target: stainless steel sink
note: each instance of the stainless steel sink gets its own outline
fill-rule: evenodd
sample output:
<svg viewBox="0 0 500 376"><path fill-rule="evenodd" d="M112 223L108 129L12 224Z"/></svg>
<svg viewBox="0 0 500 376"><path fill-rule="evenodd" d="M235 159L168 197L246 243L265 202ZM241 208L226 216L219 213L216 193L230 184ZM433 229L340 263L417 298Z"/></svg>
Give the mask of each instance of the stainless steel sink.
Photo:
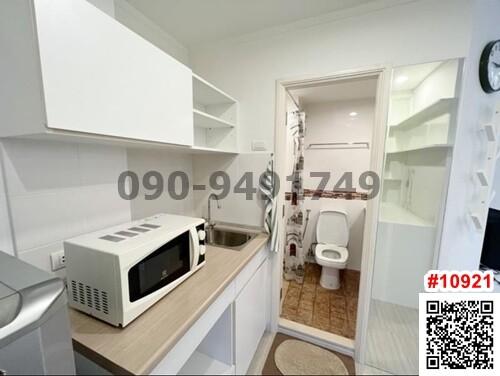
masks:
<svg viewBox="0 0 500 376"><path fill-rule="evenodd" d="M217 228L213 228L208 231L208 244L212 245L231 249L240 250L252 239L257 235L255 234L238 231L222 229Z"/></svg>

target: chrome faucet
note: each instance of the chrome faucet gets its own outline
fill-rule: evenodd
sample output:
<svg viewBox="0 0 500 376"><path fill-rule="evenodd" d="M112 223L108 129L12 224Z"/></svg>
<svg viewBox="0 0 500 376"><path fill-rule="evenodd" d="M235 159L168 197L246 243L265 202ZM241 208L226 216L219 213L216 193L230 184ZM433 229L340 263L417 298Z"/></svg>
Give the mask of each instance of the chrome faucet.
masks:
<svg viewBox="0 0 500 376"><path fill-rule="evenodd" d="M208 198L208 210L207 227L208 229L212 229L214 226L215 225L211 218L211 200L214 199L216 200L217 204L217 208L220 209L221 207L219 202L219 198L216 194L212 193L211 193Z"/></svg>

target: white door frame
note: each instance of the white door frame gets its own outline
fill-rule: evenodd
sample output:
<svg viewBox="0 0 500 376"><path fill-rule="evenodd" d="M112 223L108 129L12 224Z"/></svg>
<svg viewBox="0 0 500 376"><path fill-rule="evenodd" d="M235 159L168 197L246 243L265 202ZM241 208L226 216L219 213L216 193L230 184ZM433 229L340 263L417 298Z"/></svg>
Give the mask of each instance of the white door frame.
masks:
<svg viewBox="0 0 500 376"><path fill-rule="evenodd" d="M369 67L342 71L327 75L317 76L305 76L292 79L277 80L276 86L275 141L275 171L283 183L286 176L286 100L287 90L294 88L324 84L343 79L379 76L375 112L375 121L373 130L370 165L370 170L375 171L380 177L383 170L384 147L387 127L387 117L392 66L388 65L378 65ZM366 218L365 222L360 287L358 303L356 334L354 349L354 357L357 362L363 363L366 346L366 334L371 293L371 283L373 270L379 201L380 194L373 199L367 201ZM270 330L274 332L279 331L280 299L282 272L285 223L283 219L283 213L279 213L279 221L281 222L279 238L281 242L281 249L272 259L272 292ZM276 198L277 202L277 210L282 211L285 199L284 183L281 188Z"/></svg>

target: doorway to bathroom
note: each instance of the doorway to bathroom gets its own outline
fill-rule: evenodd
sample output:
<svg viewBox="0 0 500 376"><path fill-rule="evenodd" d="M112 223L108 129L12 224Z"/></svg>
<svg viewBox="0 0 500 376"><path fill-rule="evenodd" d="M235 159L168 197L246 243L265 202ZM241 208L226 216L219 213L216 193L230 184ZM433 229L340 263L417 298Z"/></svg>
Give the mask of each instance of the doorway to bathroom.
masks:
<svg viewBox="0 0 500 376"><path fill-rule="evenodd" d="M381 169L379 148L383 148L383 130L378 129L384 116L378 108L383 108L378 97L382 83L382 68L369 71L348 72L329 77L278 83L278 97L282 102L284 128L276 130L277 173L287 179L282 179L278 204L283 205L282 234L280 269L278 320L280 331L302 337L322 345L353 355L358 321L357 317L361 278L363 278L362 261L364 250L370 246L371 224L374 217L372 199L377 197L380 184L377 172Z"/></svg>

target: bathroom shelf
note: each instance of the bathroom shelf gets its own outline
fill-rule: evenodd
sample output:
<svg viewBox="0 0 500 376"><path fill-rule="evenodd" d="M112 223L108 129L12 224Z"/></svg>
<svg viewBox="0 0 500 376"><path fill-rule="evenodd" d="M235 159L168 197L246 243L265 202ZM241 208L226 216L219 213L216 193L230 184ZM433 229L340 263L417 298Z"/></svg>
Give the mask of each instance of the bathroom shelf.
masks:
<svg viewBox="0 0 500 376"><path fill-rule="evenodd" d="M228 105L237 103L237 101L233 98L224 92L205 80L199 76L193 73L193 95L195 102L205 106L209 105L228 104Z"/></svg>
<svg viewBox="0 0 500 376"><path fill-rule="evenodd" d="M427 145L419 147L409 148L400 150L388 151L387 150L386 154L395 154L402 153L419 151L432 150L437 150L441 149L445 150L454 148L452 144L433 144L431 145Z"/></svg>
<svg viewBox="0 0 500 376"><path fill-rule="evenodd" d="M194 126L197 127L213 129L214 128L234 128L236 125L232 123L212 115L202 111L193 108L194 122Z"/></svg>
<svg viewBox="0 0 500 376"><path fill-rule="evenodd" d="M396 204L387 202L382 202L380 210L380 220L383 222L398 224L418 226L427 227L434 227L434 222L420 217L406 209Z"/></svg>
<svg viewBox="0 0 500 376"><path fill-rule="evenodd" d="M456 109L458 101L457 98L447 98L441 99L412 115L398 124L390 126L390 130L395 129L399 130L411 128L422 124L428 121L436 118L445 114L454 112Z"/></svg>

